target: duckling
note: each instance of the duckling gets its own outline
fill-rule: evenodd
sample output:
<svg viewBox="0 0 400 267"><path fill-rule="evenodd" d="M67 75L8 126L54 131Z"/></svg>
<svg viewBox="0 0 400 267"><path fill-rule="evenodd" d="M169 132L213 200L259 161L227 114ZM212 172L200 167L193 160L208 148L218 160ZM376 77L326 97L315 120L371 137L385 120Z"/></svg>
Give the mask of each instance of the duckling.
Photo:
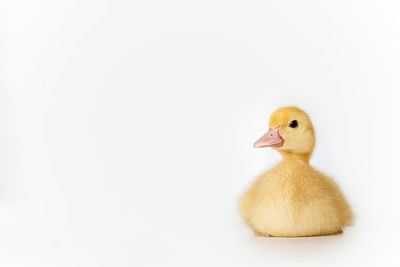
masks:
<svg viewBox="0 0 400 267"><path fill-rule="evenodd" d="M353 225L353 213L344 196L337 185L331 178L310 166L309 161L315 145L315 137L314 128L308 115L298 107L290 106L277 109L270 117L268 132L253 144L255 148L272 147L282 155L282 161L272 168L259 176L243 195L239 198L239 210L244 220L254 231L259 236L292 237L328 235L342 233L342 227Z"/></svg>

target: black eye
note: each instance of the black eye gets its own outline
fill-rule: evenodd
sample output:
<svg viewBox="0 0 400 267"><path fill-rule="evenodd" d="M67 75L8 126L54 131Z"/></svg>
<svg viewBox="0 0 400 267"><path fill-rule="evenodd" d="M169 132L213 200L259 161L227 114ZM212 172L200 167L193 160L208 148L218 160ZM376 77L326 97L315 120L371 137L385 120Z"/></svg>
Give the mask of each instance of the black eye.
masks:
<svg viewBox="0 0 400 267"><path fill-rule="evenodd" d="M298 125L298 121L296 120L292 120L289 125L289 127L294 128L296 128Z"/></svg>

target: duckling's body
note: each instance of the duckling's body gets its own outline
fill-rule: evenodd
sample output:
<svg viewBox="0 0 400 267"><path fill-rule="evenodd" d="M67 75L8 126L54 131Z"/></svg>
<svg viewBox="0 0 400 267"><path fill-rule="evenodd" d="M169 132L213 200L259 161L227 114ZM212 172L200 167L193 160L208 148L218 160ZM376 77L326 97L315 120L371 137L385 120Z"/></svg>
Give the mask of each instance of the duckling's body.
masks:
<svg viewBox="0 0 400 267"><path fill-rule="evenodd" d="M315 141L308 131L314 136L314 131L307 115L296 107L281 108L278 113L289 113L287 117L278 119L280 128L295 118L303 128L296 127L297 132L291 129L287 131L283 129L279 131L279 136L287 144L280 145L275 148L283 155L283 160L274 167L258 177L255 181L239 200L239 209L246 223L259 235L288 237L303 236L326 235L340 233L343 226L352 224L353 216L351 209L337 185L333 180L309 165L309 160ZM301 144L294 144L300 140ZM305 146L308 141L309 147ZM275 143L280 141L275 139Z"/></svg>

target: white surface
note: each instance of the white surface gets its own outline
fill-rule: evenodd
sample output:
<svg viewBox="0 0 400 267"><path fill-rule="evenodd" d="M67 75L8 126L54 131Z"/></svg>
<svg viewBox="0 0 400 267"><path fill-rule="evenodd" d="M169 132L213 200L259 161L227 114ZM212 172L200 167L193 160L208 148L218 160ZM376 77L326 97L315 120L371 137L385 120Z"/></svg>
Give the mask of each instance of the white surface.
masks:
<svg viewBox="0 0 400 267"><path fill-rule="evenodd" d="M394 1L61 1L1 1L0 68L1 89L0 110L0 266L356 266L400 266L398 255L400 235L398 155L400 130L399 113L400 62L399 3ZM269 149L254 150L251 145L267 128L268 115L278 106L295 104L309 112L316 128L318 141L312 164L333 177L342 187L357 215L356 226L345 230L344 235L318 238L283 239L256 238L242 222L236 210L236 199L255 176L279 160L279 154Z"/></svg>

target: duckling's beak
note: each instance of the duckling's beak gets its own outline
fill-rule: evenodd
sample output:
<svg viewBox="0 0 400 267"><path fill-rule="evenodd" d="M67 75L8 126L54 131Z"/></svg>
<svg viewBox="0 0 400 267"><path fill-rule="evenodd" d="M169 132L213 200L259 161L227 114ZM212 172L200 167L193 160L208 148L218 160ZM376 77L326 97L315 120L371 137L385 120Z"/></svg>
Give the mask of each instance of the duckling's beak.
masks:
<svg viewBox="0 0 400 267"><path fill-rule="evenodd" d="M277 128L271 129L258 140L253 144L254 148L271 147L278 147L283 146L284 142L284 140L279 134L279 125Z"/></svg>

